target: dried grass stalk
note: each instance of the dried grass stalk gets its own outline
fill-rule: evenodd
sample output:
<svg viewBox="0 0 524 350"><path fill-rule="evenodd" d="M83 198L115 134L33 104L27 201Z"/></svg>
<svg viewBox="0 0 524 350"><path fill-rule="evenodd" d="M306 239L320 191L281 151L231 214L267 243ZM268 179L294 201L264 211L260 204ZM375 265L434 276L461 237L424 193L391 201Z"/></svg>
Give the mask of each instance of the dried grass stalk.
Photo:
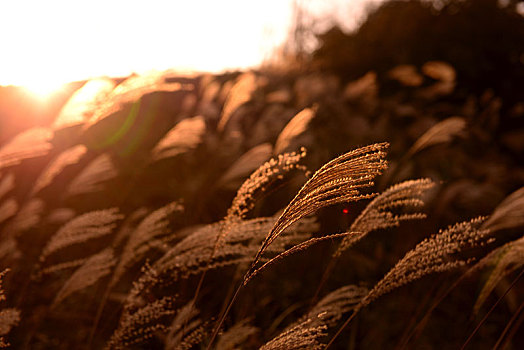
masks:
<svg viewBox="0 0 524 350"><path fill-rule="evenodd" d="M114 88L115 82L108 78L97 78L90 80L86 83L72 95L62 109L52 125L55 130L70 127L77 125L82 124L91 118L97 108L103 103Z"/></svg>
<svg viewBox="0 0 524 350"><path fill-rule="evenodd" d="M124 217L118 213L118 208L108 209L90 212L77 217L61 227L45 246L40 257L40 262L44 262L48 256L55 253L60 250L75 244L79 244L92 239L102 237L111 234L116 226L117 221Z"/></svg>
<svg viewBox="0 0 524 350"><path fill-rule="evenodd" d="M176 316L170 326L167 336L166 335L164 350L187 350L200 343L206 333L206 327L207 323L198 318L199 312L194 306L192 302L190 302L176 312Z"/></svg>
<svg viewBox="0 0 524 350"><path fill-rule="evenodd" d="M326 336L326 326L311 325L311 320L306 320L287 330L271 340L261 347L260 350L279 350L284 349L295 350L304 349L319 350L324 348L324 345L318 340Z"/></svg>
<svg viewBox="0 0 524 350"><path fill-rule="evenodd" d="M231 89L227 98L224 104L223 110L217 127L220 132L224 130L233 113L242 105L250 101L254 92L256 89L256 77L254 73L249 72L241 75L237 80L235 84Z"/></svg>
<svg viewBox="0 0 524 350"><path fill-rule="evenodd" d="M406 254L371 290L354 309L352 314L339 329L326 347L330 346L342 331L359 311L381 296L393 290L423 277L431 273L447 271L459 267L464 266L472 262L475 258L463 258L459 255L468 250L479 247L492 242L491 231L482 227L487 217L479 217L468 221L458 223L424 240Z"/></svg>
<svg viewBox="0 0 524 350"><path fill-rule="evenodd" d="M46 187L50 185L53 181L67 166L75 164L84 156L88 149L83 145L77 145L66 150L56 157L50 163L43 171L37 179L33 188L32 193L33 195L37 193Z"/></svg>
<svg viewBox="0 0 524 350"><path fill-rule="evenodd" d="M0 148L0 169L16 165L22 162L23 160L46 155L52 148L50 141L53 137L53 131L47 128L37 128L39 127L30 129L19 134L6 144Z"/></svg>
<svg viewBox="0 0 524 350"><path fill-rule="evenodd" d="M116 261L112 248L107 248L102 251L92 256L85 261L83 265L78 268L65 283L56 296L51 307L55 307L60 304L71 295L88 287L94 284L102 278L109 275Z"/></svg>
<svg viewBox="0 0 524 350"><path fill-rule="evenodd" d="M39 198L33 198L23 205L8 226L8 234L16 236L17 233L23 232L35 227L40 223L41 219L44 209L44 201Z"/></svg>
<svg viewBox="0 0 524 350"><path fill-rule="evenodd" d="M45 275L52 274L66 270L77 268L83 265L88 259L89 258L79 258L81 259L77 259L61 263L55 264L49 267L42 268L39 272L34 275L33 278L39 278Z"/></svg>
<svg viewBox="0 0 524 350"><path fill-rule="evenodd" d="M461 133L466 128L466 121L461 117L455 117L448 118L436 124L428 130L421 136L417 140L407 153L406 157L409 157L422 150L435 145L450 142L453 138Z"/></svg>
<svg viewBox="0 0 524 350"><path fill-rule="evenodd" d="M13 198L8 198L0 204L0 224L12 217L15 216L19 208L17 201Z"/></svg>
<svg viewBox="0 0 524 350"><path fill-rule="evenodd" d="M424 204L422 198L425 193L435 185L430 179L419 179L406 181L395 185L389 188L372 200L352 224L349 230L352 234L342 240L341 244L334 254L335 258L340 256L346 250L360 240L370 232L380 229L384 229L398 226L401 221L426 218L425 214L417 211L412 213L395 214L395 210L411 208L421 208Z"/></svg>
<svg viewBox="0 0 524 350"><path fill-rule="evenodd" d="M306 171L306 168L300 163L306 154L305 149L301 149L300 153L285 153L269 160L257 169L242 185L238 190L234 198L220 229L221 234L217 238L215 249L221 244L233 225L244 219L249 212L254 208L255 202L258 196L263 193L273 184L284 179L285 175L296 169Z"/></svg>
<svg viewBox="0 0 524 350"><path fill-rule="evenodd" d="M153 149L151 157L153 161L174 157L194 149L202 142L206 131L206 124L204 119L201 115L196 117L184 119L176 124L157 144Z"/></svg>
<svg viewBox="0 0 524 350"><path fill-rule="evenodd" d="M328 327L334 327L342 317L342 316L355 308L369 292L368 288L352 285L348 285L337 289L327 295L318 302L302 319L311 319L312 324L325 325Z"/></svg>
<svg viewBox="0 0 524 350"><path fill-rule="evenodd" d="M125 311L121 319L118 327L111 337L105 348L106 349L128 349L132 346L142 343L153 337L158 332L165 332L168 328L165 324L165 319L175 314L173 306L175 299L172 297L165 297L147 304L133 312Z"/></svg>
<svg viewBox="0 0 524 350"><path fill-rule="evenodd" d="M505 198L496 208L485 223L485 227L493 231L497 231L507 229L516 228L524 226L524 187L522 187Z"/></svg>
<svg viewBox="0 0 524 350"><path fill-rule="evenodd" d="M249 324L251 320L245 319L239 322L238 322L232 326L220 335L217 341L216 348L218 350L227 350L240 349L246 342L251 336L259 332L259 329Z"/></svg>
<svg viewBox="0 0 524 350"><path fill-rule="evenodd" d="M11 172L6 174L1 177L0 186L0 199L9 192L13 190L15 187L15 178L14 174Z"/></svg>
<svg viewBox="0 0 524 350"><path fill-rule="evenodd" d="M231 165L229 169L224 173L218 182L221 185L229 185L231 182L238 187L235 180L244 179L246 178L255 171L271 157L273 148L270 143L265 143L256 146L250 149Z"/></svg>
<svg viewBox="0 0 524 350"><path fill-rule="evenodd" d="M474 305L474 313L478 313L481 307L500 281L513 272L518 270L524 266L524 237L507 243L491 252L485 257L478 262L476 266L480 267L489 266L494 266L480 293Z"/></svg>
<svg viewBox="0 0 524 350"><path fill-rule="evenodd" d="M490 235L491 231L482 227L487 217L480 217L467 221L458 223L426 239L420 243L412 250L407 253L386 275L382 280L378 282L365 298L362 301L358 308L364 307L381 296L395 289L431 273L445 271L469 264L474 258L461 258L459 254L469 249L485 245L491 241Z"/></svg>
<svg viewBox="0 0 524 350"><path fill-rule="evenodd" d="M104 183L114 178L119 174L109 154L102 154L96 158L90 163L83 170L71 183L67 191L68 196L90 193L104 190Z"/></svg>
<svg viewBox="0 0 524 350"><path fill-rule="evenodd" d="M319 329L326 330L337 325L343 315L353 310L369 292L367 288L349 285L340 288L328 294L322 299L305 315L291 325L281 334L277 338L281 344L291 344L295 341L296 335L301 329L307 333L310 329ZM319 339L323 337L323 332L314 337L312 345L317 346Z"/></svg>
<svg viewBox="0 0 524 350"><path fill-rule="evenodd" d="M121 254L120 259L112 278L112 284L116 283L122 276L128 268L138 261L140 261L153 246L158 241L159 237L168 233L169 217L175 212L181 212L184 208L177 202L173 202L163 207L158 209L145 217L131 234Z"/></svg>
<svg viewBox="0 0 524 350"><path fill-rule="evenodd" d="M274 153L279 154L287 150L294 140L306 131L310 123L316 115L316 108L306 108L293 117L284 128L280 133L275 143Z"/></svg>
<svg viewBox="0 0 524 350"><path fill-rule="evenodd" d="M304 217L313 213L319 209L330 205L372 197L374 194L362 194L360 190L373 185L373 179L387 167L387 163L384 159L386 154L387 142L363 147L347 153L325 164L310 178L284 210L265 240L254 259L250 269L246 274L245 279L254 271L261 256L273 241L290 225Z"/></svg>

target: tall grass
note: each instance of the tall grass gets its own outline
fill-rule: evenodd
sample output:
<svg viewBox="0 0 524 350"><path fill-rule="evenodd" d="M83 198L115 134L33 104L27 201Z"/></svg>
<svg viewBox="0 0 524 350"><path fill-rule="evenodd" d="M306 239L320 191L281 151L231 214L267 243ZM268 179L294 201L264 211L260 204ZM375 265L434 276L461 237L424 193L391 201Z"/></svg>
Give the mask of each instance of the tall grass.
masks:
<svg viewBox="0 0 524 350"><path fill-rule="evenodd" d="M522 184L504 191L490 183L468 195L493 194L493 200L480 207L478 201L457 200L459 204L470 203L472 216L456 218L462 212L450 204L452 175L469 153L452 145L457 142L475 141L474 122L455 116L438 123L414 123L415 137L402 141L393 132L391 142L347 142L339 135L354 135L367 130L369 138L382 140L381 133L388 129L380 113L366 120L354 115L346 121L363 127L357 131L343 123L340 115L331 116L330 103L338 103L341 110L356 103L328 96L304 110L302 105L284 118L264 108L266 95L284 87L257 72L176 81L172 76L133 77L109 91L101 84L101 101L95 99L86 105L88 118L77 118L69 127L30 129L0 147L0 261L4 269L0 300L8 305L0 311L0 345L21 348L195 349L202 348L322 349L328 347L377 348L406 322L405 334L415 321L401 317L394 327L384 327L377 315L387 322L401 307L426 309L412 295L440 281L429 275L465 272L467 266L475 266L463 279L474 277L478 292L467 307L448 301L447 310L458 317L483 314L485 305L493 305L494 291L523 269L522 234L524 206ZM519 343L511 335L519 309L517 292L506 302L511 321L496 328L507 342ZM257 123L264 118L284 126L280 132L267 136L262 144L250 144ZM457 283L449 293L466 294L472 290ZM438 319L425 324L431 332L442 329ZM310 141L310 148L291 149L304 140ZM467 339L469 327L462 327L461 340ZM278 108L291 108L294 102L290 99ZM375 129L364 127L375 117ZM341 130L329 129L333 119ZM515 282L513 288L520 291L522 285ZM428 292L430 301L440 298ZM375 110L366 104L361 111Z"/></svg>

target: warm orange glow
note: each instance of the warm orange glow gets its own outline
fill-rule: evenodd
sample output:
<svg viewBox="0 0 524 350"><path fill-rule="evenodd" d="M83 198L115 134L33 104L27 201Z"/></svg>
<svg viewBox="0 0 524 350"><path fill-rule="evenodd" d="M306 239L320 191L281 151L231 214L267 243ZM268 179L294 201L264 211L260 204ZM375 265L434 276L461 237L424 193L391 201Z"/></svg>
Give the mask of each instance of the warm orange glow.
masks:
<svg viewBox="0 0 524 350"><path fill-rule="evenodd" d="M177 1L167 0L134 1L114 0L69 1L65 0L18 0L14 1L0 1L0 31L2 35L0 69L0 85L22 85L43 98L62 84L101 76L122 77L135 72L139 74L153 69L162 70L167 69L216 72L231 69L241 69L258 65L283 43L289 33L292 16L293 1L271 0L260 1L224 0L220 1L210 0ZM299 1L317 16L350 12L355 17L355 8L359 7L362 13L362 4L373 0L329 0Z"/></svg>
<svg viewBox="0 0 524 350"><path fill-rule="evenodd" d="M64 84L64 80L60 81L60 80L56 81L50 80L37 80L33 81L29 81L21 85L37 100L44 101L49 98L52 94L59 92L63 88Z"/></svg>

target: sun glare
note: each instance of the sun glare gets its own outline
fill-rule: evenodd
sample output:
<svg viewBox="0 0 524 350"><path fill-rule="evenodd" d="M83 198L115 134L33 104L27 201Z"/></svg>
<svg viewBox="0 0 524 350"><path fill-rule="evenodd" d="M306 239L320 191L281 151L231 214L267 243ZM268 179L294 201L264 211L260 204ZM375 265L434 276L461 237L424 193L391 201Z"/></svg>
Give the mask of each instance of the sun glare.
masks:
<svg viewBox="0 0 524 350"><path fill-rule="evenodd" d="M252 3L235 0L225 0L220 2L199 0L187 2L152 0L147 2L117 0L113 1L74 1L54 0L42 1L21 0L0 2L0 32L10 34L2 37L2 57L0 61L0 85L22 85L42 97L46 95L62 84L104 75L117 77L152 70L180 69L215 72L228 69L244 68L259 64L268 48L284 40L287 33L291 8L288 2L273 0Z"/></svg>
<svg viewBox="0 0 524 350"><path fill-rule="evenodd" d="M2 36L2 56L0 60L0 85L17 85L25 87L43 99L63 84L101 76L121 77L151 70L182 70L216 72L232 69L243 69L257 65L267 58L286 40L290 31L293 9L291 0L244 1L240 0L195 0L191 1L151 0L147 2L128 0L102 0L80 1L58 0L19 0L15 1L0 1L0 33L10 33ZM323 9L314 8L315 12L332 11L343 4L345 0L333 0ZM353 0L360 3L365 0Z"/></svg>
<svg viewBox="0 0 524 350"><path fill-rule="evenodd" d="M55 93L59 92L65 85L66 81L60 81L38 80L30 81L23 84L22 85L24 89L34 97L39 100L45 100Z"/></svg>

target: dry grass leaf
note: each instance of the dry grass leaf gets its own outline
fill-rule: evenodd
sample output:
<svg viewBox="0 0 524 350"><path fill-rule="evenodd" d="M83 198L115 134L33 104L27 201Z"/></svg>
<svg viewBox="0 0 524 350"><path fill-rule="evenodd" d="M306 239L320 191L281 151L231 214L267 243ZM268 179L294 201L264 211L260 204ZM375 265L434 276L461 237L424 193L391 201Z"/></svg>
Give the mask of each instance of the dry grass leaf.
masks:
<svg viewBox="0 0 524 350"><path fill-rule="evenodd" d="M468 221L458 223L426 239L420 243L413 249L406 254L374 287L362 301L357 310L369 304L381 296L395 289L427 275L431 273L445 271L465 265L471 262L472 258L468 259L464 259L456 254L477 247L482 246L491 241L490 235L491 231L482 227L487 218L483 217L479 217Z"/></svg>
<svg viewBox="0 0 524 350"><path fill-rule="evenodd" d="M414 155L422 150L435 145L449 142L466 128L466 121L461 117L450 117L438 123L425 132L414 144L407 153L407 157Z"/></svg>
<svg viewBox="0 0 524 350"><path fill-rule="evenodd" d="M443 96L450 95L454 91L455 87L455 82L439 81L430 86L421 89L416 92L416 96L420 98L429 100L438 98Z"/></svg>
<svg viewBox="0 0 524 350"><path fill-rule="evenodd" d="M18 243L16 239L11 235L7 235L6 237L2 237L0 241L0 260L4 266L9 266L9 264L5 264L5 261L18 259L22 254L18 247Z"/></svg>
<svg viewBox="0 0 524 350"><path fill-rule="evenodd" d="M524 265L524 236L514 241L509 242L491 252L476 264L477 267L494 266L478 297L474 307L474 312L478 313L479 309L496 286L503 278ZM507 229L511 229L524 227L524 187L512 193L501 202L494 210L488 219L484 222L483 227L494 232Z"/></svg>
<svg viewBox="0 0 524 350"><path fill-rule="evenodd" d="M388 146L387 142L371 145L354 150L336 158L322 166L306 183L285 209L267 236L254 259L250 270L246 273L245 278L254 271L260 257L272 242L289 226L300 219L313 213L319 209L334 204L355 201L373 196L372 194L362 194L360 190L373 186L373 179L387 167L387 163L384 159L386 155L385 150Z"/></svg>
<svg viewBox="0 0 524 350"><path fill-rule="evenodd" d="M177 202L173 202L163 207L158 209L145 217L130 235L120 257L118 265L112 278L112 284L116 283L130 266L141 260L154 245L159 242L159 237L168 234L169 218L174 212L179 212L183 211L183 207Z"/></svg>
<svg viewBox="0 0 524 350"><path fill-rule="evenodd" d="M441 61L430 61L425 63L422 67L422 72L433 79L445 82L451 82L455 81L456 75L454 68L449 64L445 62Z"/></svg>
<svg viewBox="0 0 524 350"><path fill-rule="evenodd" d="M216 346L216 350L228 350L241 349L243 344L253 335L261 331L255 327L250 325L250 319L245 319L236 323L220 335L217 341Z"/></svg>
<svg viewBox="0 0 524 350"><path fill-rule="evenodd" d="M273 148L270 143L263 143L252 148L245 153L233 163L223 175L217 183L228 188L238 188L240 184L236 183L245 179L271 157Z"/></svg>
<svg viewBox="0 0 524 350"><path fill-rule="evenodd" d="M19 207L17 201L13 198L8 198L0 204L0 224L12 217L17 213Z"/></svg>
<svg viewBox="0 0 524 350"><path fill-rule="evenodd" d="M59 114L52 124L52 129L61 129L81 124L87 121L92 117L99 105L103 103L114 88L116 83L112 80L107 78L96 78L88 81L79 89L73 94L61 110Z"/></svg>
<svg viewBox="0 0 524 350"><path fill-rule="evenodd" d="M122 247L126 243L130 236L139 224L147 215L151 213L148 209L144 207L140 207L134 211L129 214L127 214L125 219L117 232L114 237L113 246L118 247Z"/></svg>
<svg viewBox="0 0 524 350"><path fill-rule="evenodd" d="M82 158L87 151L86 147L82 145L76 145L76 146L69 148L53 159L43 171L37 179L33 188L32 193L33 195L37 193L44 188L51 184L53 181L67 166L75 164Z"/></svg>
<svg viewBox="0 0 524 350"><path fill-rule="evenodd" d="M153 161L177 156L177 155L185 153L196 148L203 140L206 130L206 124L204 119L201 115L196 117L184 119L176 124L157 144L152 151L151 157Z"/></svg>
<svg viewBox="0 0 524 350"><path fill-rule="evenodd" d="M297 349L309 349L309 345L306 341L312 341L311 347L320 347L319 339L326 335L325 331L330 328L336 326L343 315L355 309L363 299L369 292L367 288L350 285L340 288L328 294L312 307L310 311L288 327L276 338L269 343L274 342L270 349L287 349L289 345L293 348L295 340L300 345ZM298 334L299 338L295 339Z"/></svg>
<svg viewBox="0 0 524 350"><path fill-rule="evenodd" d="M52 148L50 141L53 137L53 131L47 128L36 127L25 131L17 135L0 149L0 169L16 165L27 159L46 155Z"/></svg>
<svg viewBox="0 0 524 350"><path fill-rule="evenodd" d="M111 248L107 248L102 251L92 256L85 261L83 265L78 268L65 283L56 295L51 307L56 307L71 295L92 285L102 278L110 274L113 266L115 265L116 261Z"/></svg>
<svg viewBox="0 0 524 350"><path fill-rule="evenodd" d="M334 257L338 257L346 250L364 237L371 231L398 226L401 221L426 218L425 214L417 211L410 213L405 213L397 214L394 212L402 209L421 208L424 204L422 198L429 189L433 188L435 184L429 179L419 179L406 181L395 185L389 188L372 200L351 225L349 230L352 234L344 238L336 252L334 253Z"/></svg>
<svg viewBox="0 0 524 350"><path fill-rule="evenodd" d="M109 154L102 154L89 163L83 170L70 184L66 193L70 196L95 192L104 190L104 183L114 178L119 174Z"/></svg>
<svg viewBox="0 0 524 350"><path fill-rule="evenodd" d="M124 217L118 213L118 208L108 209L90 212L79 216L70 221L59 229L55 235L53 235L42 251L40 258L40 262L44 262L48 256L55 253L60 250L72 245L82 243L88 240L105 236L111 234L117 225L116 222Z"/></svg>
<svg viewBox="0 0 524 350"><path fill-rule="evenodd" d="M405 86L414 87L420 86L423 82L423 78L418 72L415 66L411 65L399 65L392 69L388 73L388 77L399 82L400 83Z"/></svg>
<svg viewBox="0 0 524 350"><path fill-rule="evenodd" d="M175 301L174 297L165 297L154 301L132 312L126 310L121 319L117 328L104 349L120 349L124 350L153 338L158 332L165 332L168 328L165 324L165 319L175 314L177 312L172 308Z"/></svg>
<svg viewBox="0 0 524 350"><path fill-rule="evenodd" d="M9 224L9 234L15 235L20 232L26 231L37 226L40 223L45 206L45 204L43 200L39 198L34 198L22 206L16 215L13 219Z"/></svg>
<svg viewBox="0 0 524 350"><path fill-rule="evenodd" d="M252 96L256 89L256 77L254 73L248 72L239 76L233 87L231 89L224 104L223 110L217 127L220 132L224 130L233 113L242 105L248 102L252 99Z"/></svg>
<svg viewBox="0 0 524 350"><path fill-rule="evenodd" d="M372 98L376 96L378 92L377 75L374 71L370 71L362 77L355 81L348 83L345 88L343 94L344 98L352 101L356 101L360 99L367 99Z"/></svg>
<svg viewBox="0 0 524 350"><path fill-rule="evenodd" d="M48 223L55 224L62 224L74 218L75 214L74 210L70 208L56 208L49 213L46 218L46 222Z"/></svg>
<svg viewBox="0 0 524 350"><path fill-rule="evenodd" d="M194 306L193 302L190 302L177 311L174 319L169 328L164 347L165 350L188 350L201 342L206 332L206 326L207 324L197 317L199 313L197 309Z"/></svg>
<svg viewBox="0 0 524 350"><path fill-rule="evenodd" d="M490 274L481 291L474 306L474 313L478 313L481 307L500 281L505 277L524 266L524 237L521 238L514 241L509 242L493 251L476 264L480 267L492 265L494 267Z"/></svg>
<svg viewBox="0 0 524 350"><path fill-rule="evenodd" d="M59 272L63 272L65 270L70 270L82 266L89 258L81 258L61 263L58 263L48 267L42 268L37 272L33 274L32 278L35 280L41 280L42 276L48 275L55 274Z"/></svg>
<svg viewBox="0 0 524 350"><path fill-rule="evenodd" d="M10 172L4 175L0 178L0 199L15 188L15 178L14 174Z"/></svg>
<svg viewBox="0 0 524 350"><path fill-rule="evenodd" d="M203 82L201 85L201 91L202 95L201 99L201 103L210 103L216 100L221 88L221 85L219 81L213 80L212 81L213 77L209 76L204 77L210 82Z"/></svg>
<svg viewBox="0 0 524 350"><path fill-rule="evenodd" d="M493 231L515 228L524 226L524 186L508 196L498 205L485 223L485 227Z"/></svg>
<svg viewBox="0 0 524 350"><path fill-rule="evenodd" d="M316 325L324 325L330 328L336 326L344 314L349 312L354 309L369 292L368 288L352 285L348 285L337 289L322 298L301 320L311 319L310 323Z"/></svg>
<svg viewBox="0 0 524 350"><path fill-rule="evenodd" d="M267 93L265 97L265 102L268 104L287 104L291 102L293 97L291 90L287 88L283 88Z"/></svg>
<svg viewBox="0 0 524 350"><path fill-rule="evenodd" d="M325 326L312 325L310 320L306 320L285 331L262 346L259 350L280 350L284 349L291 350L297 350L301 349L306 350L319 350L325 347L319 340L327 335L326 331L327 327Z"/></svg>
<svg viewBox="0 0 524 350"><path fill-rule="evenodd" d="M279 154L289 150L287 149L293 144L294 140L304 133L307 129L311 121L316 115L316 108L306 108L293 117L284 128L279 135L275 143L274 153Z"/></svg>

